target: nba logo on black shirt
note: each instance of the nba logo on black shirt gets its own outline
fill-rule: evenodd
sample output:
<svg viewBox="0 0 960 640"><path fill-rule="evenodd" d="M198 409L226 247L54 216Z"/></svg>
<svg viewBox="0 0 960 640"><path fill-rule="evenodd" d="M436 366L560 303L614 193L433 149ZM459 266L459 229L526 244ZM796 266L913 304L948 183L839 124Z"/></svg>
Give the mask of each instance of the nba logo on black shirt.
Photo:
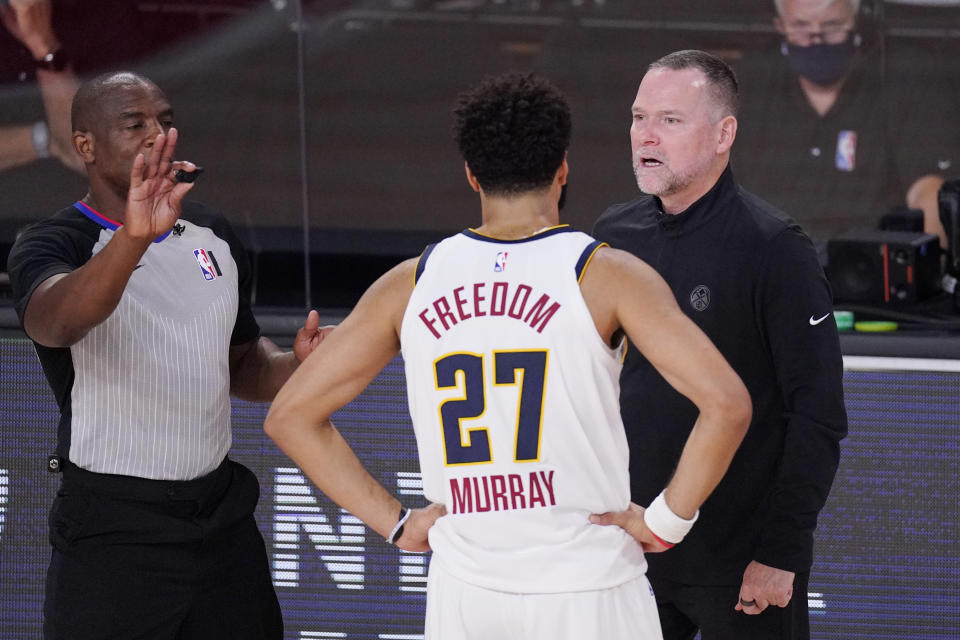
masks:
<svg viewBox="0 0 960 640"><path fill-rule="evenodd" d="M211 281L222 275L212 251L207 251L201 248L194 251L194 254L202 272L205 280Z"/></svg>
<svg viewBox="0 0 960 640"><path fill-rule="evenodd" d="M837 169L841 171L854 171L856 164L856 147L857 135L855 131L849 130L841 130L838 134L837 146L835 160Z"/></svg>

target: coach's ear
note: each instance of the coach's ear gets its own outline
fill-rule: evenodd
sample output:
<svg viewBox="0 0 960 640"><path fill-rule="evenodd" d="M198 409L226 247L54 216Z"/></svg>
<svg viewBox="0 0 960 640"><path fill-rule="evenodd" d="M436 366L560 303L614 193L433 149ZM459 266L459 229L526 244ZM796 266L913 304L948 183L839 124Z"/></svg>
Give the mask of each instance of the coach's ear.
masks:
<svg viewBox="0 0 960 640"><path fill-rule="evenodd" d="M716 152L718 156L729 152L734 142L738 126L738 122L733 115L724 117L718 124L717 141L717 145Z"/></svg>
<svg viewBox="0 0 960 640"><path fill-rule="evenodd" d="M465 173L467 180L471 187L475 192L480 193L481 189L479 182L475 176L471 171L468 164L465 161L464 165Z"/></svg>

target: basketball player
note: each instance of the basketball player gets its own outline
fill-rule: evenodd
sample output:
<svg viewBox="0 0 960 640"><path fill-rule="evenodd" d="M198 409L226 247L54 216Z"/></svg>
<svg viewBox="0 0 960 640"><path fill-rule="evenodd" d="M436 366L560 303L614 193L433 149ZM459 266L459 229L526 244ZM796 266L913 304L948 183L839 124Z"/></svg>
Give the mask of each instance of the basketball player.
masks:
<svg viewBox="0 0 960 640"><path fill-rule="evenodd" d="M402 549L434 552L428 577L426 638L622 639L661 638L656 608L645 574L644 551L661 551L680 541L696 519L698 507L722 476L742 438L751 415L750 400L740 380L708 340L678 308L671 292L651 268L628 254L605 247L587 235L558 224L558 203L569 172L566 156L571 127L568 103L553 85L532 75L509 74L489 79L459 97L455 129L469 185L480 195L482 224L441 241L383 275L279 392L266 421L265 430L328 496ZM621 529L592 523L590 515L624 509L629 506L628 453L618 409L618 384L625 334L701 412L672 481L647 510L634 505ZM418 444L427 508L407 510L367 473L328 417L358 394L400 351L404 359L410 410Z"/></svg>

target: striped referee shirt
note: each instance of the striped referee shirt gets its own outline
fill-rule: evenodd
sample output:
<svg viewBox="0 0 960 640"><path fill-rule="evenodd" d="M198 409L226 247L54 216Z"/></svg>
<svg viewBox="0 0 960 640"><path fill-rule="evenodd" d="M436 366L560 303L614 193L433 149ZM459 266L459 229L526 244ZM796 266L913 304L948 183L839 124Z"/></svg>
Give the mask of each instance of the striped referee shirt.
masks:
<svg viewBox="0 0 960 640"><path fill-rule="evenodd" d="M79 467L95 472L167 480L188 480L215 470L231 446L229 346L254 340L260 332L249 306L250 274L244 250L225 219L205 205L187 201L174 231L152 243L134 270L117 307L109 317L70 348L50 348L35 344L38 356L61 411L57 452ZM51 276L76 270L107 245L119 225L80 202L29 228L18 237L8 261L17 313L22 323L27 303L36 287Z"/></svg>

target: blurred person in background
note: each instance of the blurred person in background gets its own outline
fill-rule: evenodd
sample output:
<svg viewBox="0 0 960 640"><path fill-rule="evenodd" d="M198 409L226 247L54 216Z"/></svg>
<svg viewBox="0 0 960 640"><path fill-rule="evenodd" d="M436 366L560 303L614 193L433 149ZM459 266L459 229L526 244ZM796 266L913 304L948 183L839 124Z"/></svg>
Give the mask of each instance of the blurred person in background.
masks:
<svg viewBox="0 0 960 640"><path fill-rule="evenodd" d="M70 107L78 82L70 63L68 55L54 32L51 19L52 9L50 0L11 0L0 3L0 18L8 32L30 51L33 61L46 115L35 123L0 127L0 170L26 164L42 158L53 157L75 171L83 173L84 165L79 155L74 152L71 140Z"/></svg>
<svg viewBox="0 0 960 640"><path fill-rule="evenodd" d="M937 195L944 178L960 166L960 115L944 85L936 81L936 64L902 42L887 45L884 59L859 20L860 0L773 0L777 15L772 21L781 38L780 51L745 57L737 70L743 99L733 165L743 186L787 212L819 243L853 228L878 228L883 215L905 208L922 211L922 228L945 241L938 214Z"/></svg>

